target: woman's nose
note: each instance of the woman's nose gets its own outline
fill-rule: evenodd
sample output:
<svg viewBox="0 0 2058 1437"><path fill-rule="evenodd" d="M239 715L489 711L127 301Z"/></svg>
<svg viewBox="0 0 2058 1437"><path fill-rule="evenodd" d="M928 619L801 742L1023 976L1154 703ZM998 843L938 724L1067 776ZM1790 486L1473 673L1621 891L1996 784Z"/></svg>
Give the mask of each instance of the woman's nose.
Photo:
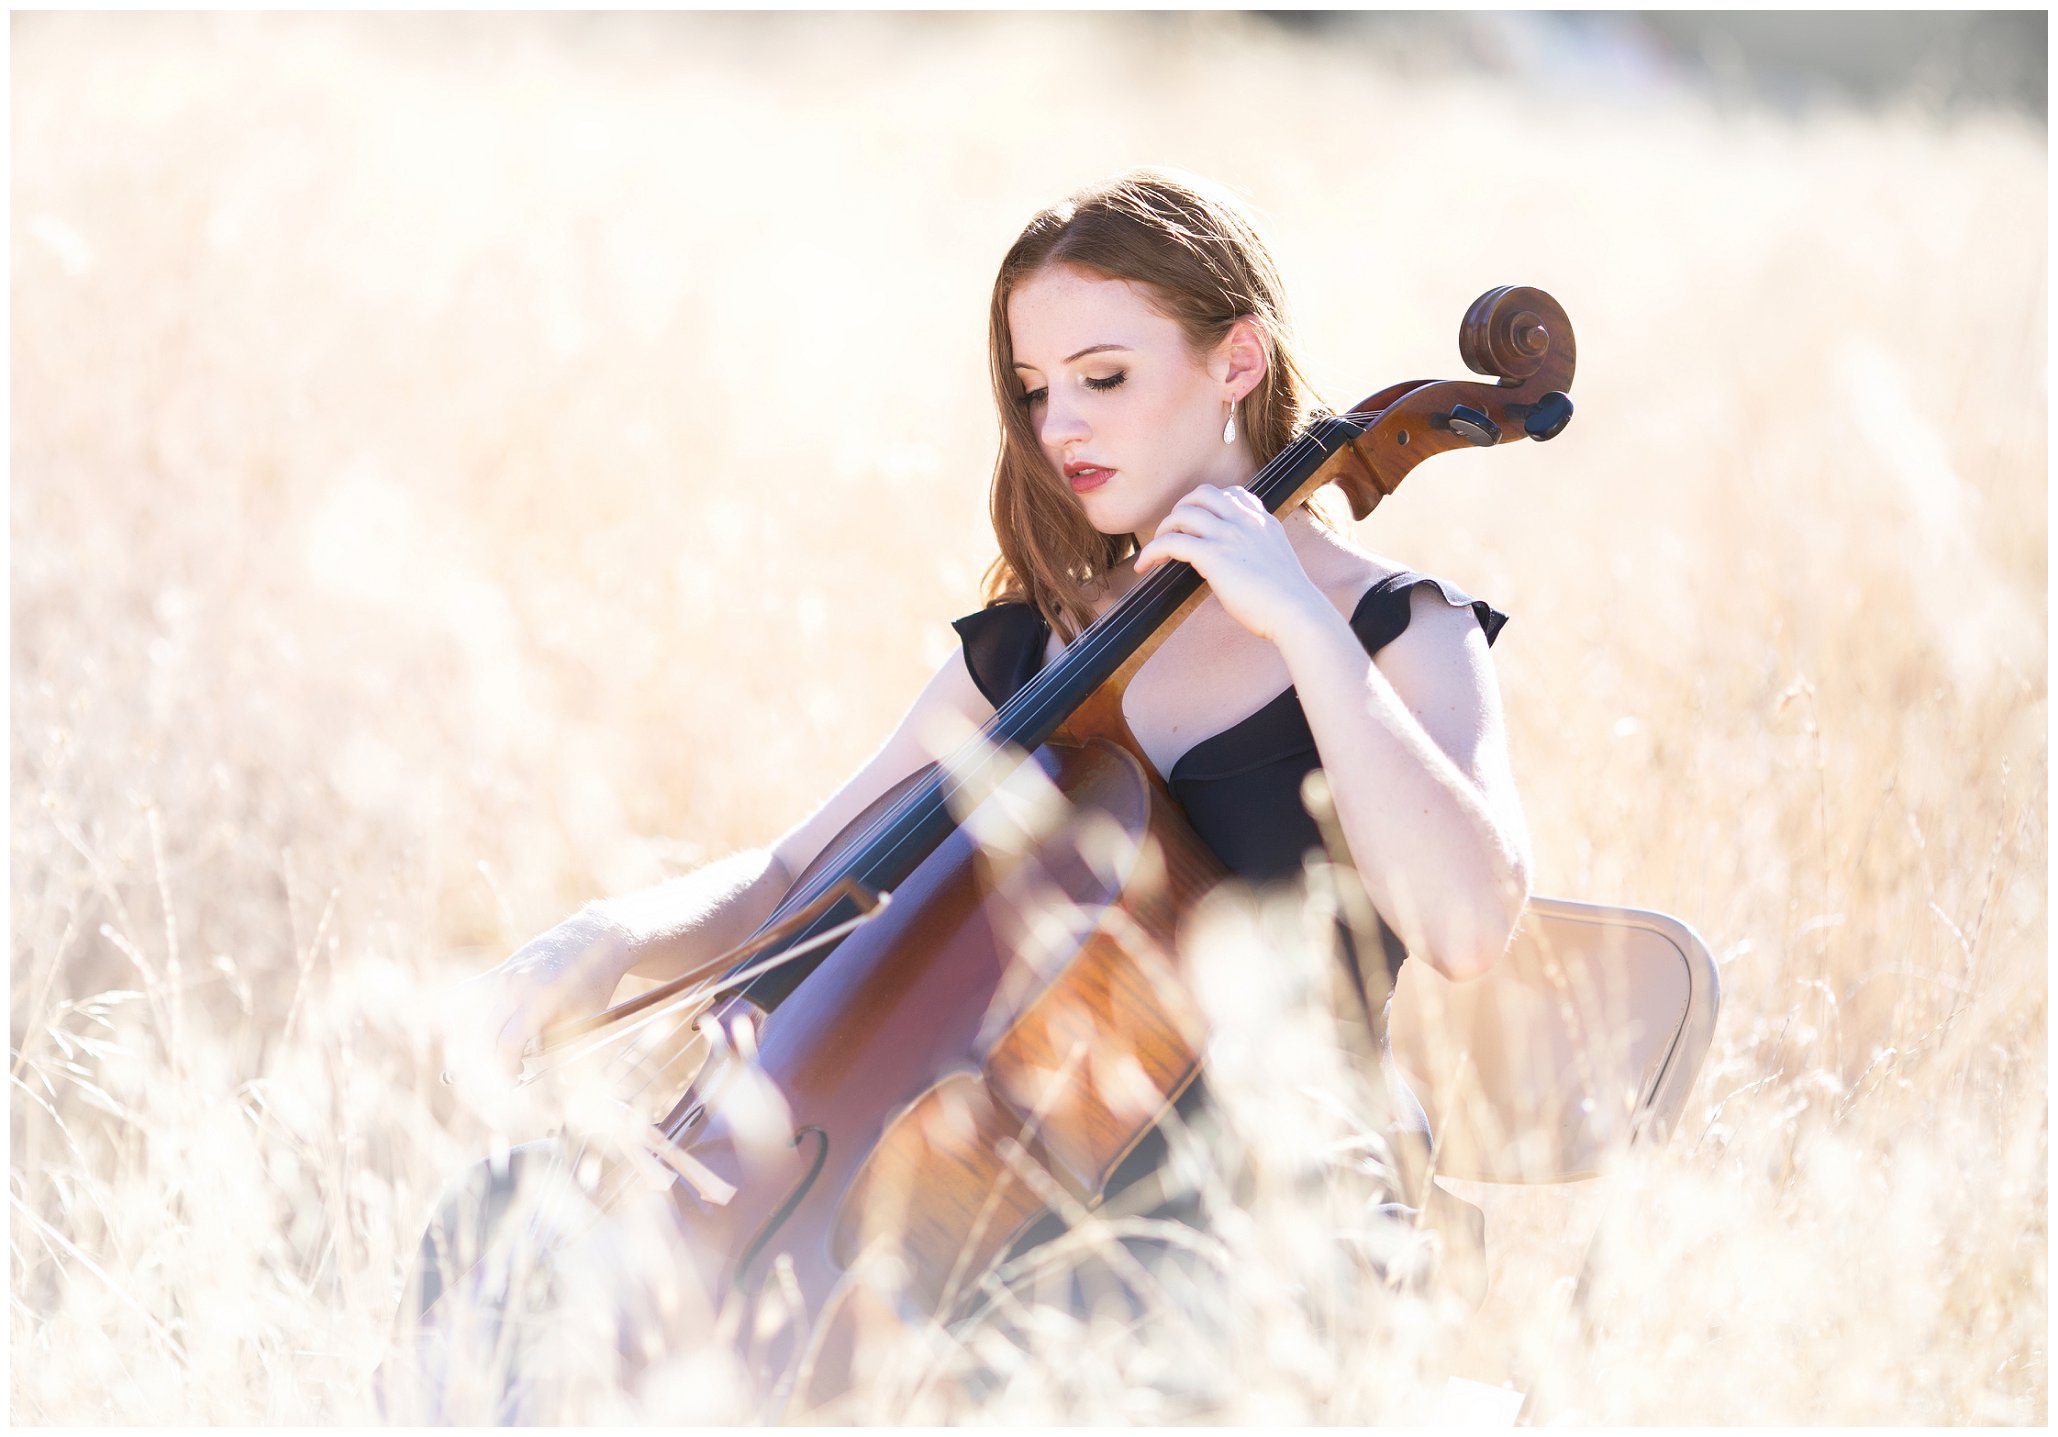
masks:
<svg viewBox="0 0 2058 1437"><path fill-rule="evenodd" d="M1057 449L1072 441L1086 437L1087 431L1083 415L1073 406L1061 399L1052 396L1045 404L1040 437L1046 448Z"/></svg>

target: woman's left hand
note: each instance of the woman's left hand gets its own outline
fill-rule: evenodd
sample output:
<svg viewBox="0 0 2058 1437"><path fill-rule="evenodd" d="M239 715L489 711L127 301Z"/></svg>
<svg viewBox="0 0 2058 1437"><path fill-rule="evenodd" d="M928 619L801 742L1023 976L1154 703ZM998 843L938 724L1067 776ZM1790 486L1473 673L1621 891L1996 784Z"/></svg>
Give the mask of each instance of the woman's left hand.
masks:
<svg viewBox="0 0 2058 1437"><path fill-rule="evenodd" d="M1306 573L1281 524L1247 488L1204 485L1187 494L1171 511L1138 554L1133 571L1140 578L1163 562L1186 561L1199 572L1225 610L1253 634L1276 643L1292 626L1335 614L1334 608Z"/></svg>

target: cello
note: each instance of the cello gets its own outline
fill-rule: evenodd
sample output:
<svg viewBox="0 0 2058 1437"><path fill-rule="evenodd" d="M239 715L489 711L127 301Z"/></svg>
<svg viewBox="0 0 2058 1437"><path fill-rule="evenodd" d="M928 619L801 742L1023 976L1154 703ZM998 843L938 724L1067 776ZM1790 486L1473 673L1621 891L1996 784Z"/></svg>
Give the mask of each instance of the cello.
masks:
<svg viewBox="0 0 2058 1437"><path fill-rule="evenodd" d="M1179 918L1225 871L1188 825L1121 714L1124 690L1160 643L1205 595L1192 567L1172 561L1139 581L950 755L906 778L860 814L801 872L760 933L724 960L719 981L683 980L544 1036L548 1048L639 1025L673 1004L697 1003L698 1071L646 1136L643 1155L610 1172L657 1174L724 1320L678 1336L729 1340L769 1402L815 1406L849 1384L851 1357L871 1325L945 1316L1048 1209L1098 1205L1117 1167L1197 1078L1208 1030L1178 961ZM1459 327L1465 365L1491 381L1408 381L1384 387L1344 414L1318 413L1246 486L1277 517L1333 481L1361 520L1425 458L1454 449L1554 437L1570 422L1574 342L1564 311L1540 289L1503 286L1476 299Z"/></svg>

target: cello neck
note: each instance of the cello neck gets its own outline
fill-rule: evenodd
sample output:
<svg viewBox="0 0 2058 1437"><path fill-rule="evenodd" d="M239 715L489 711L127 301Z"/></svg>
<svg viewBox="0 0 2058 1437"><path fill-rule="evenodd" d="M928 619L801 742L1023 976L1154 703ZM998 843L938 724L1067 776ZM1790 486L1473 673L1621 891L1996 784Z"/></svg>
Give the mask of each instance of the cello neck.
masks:
<svg viewBox="0 0 2058 1437"><path fill-rule="evenodd" d="M955 828L959 819L1001 784L1029 754L1049 740L1063 723L1177 616L1205 582L1189 563L1172 562L1151 573L1098 618L996 713L976 738L938 765L903 799L847 845L847 851L783 901L772 922L848 879L875 893L896 888ZM1361 423L1322 414L1254 476L1247 487L1274 514L1284 514L1320 485L1324 467L1364 431ZM742 993L747 1000L769 1012L827 957L831 949L825 946L757 976ZM793 947L857 914L847 898L792 935L785 946Z"/></svg>

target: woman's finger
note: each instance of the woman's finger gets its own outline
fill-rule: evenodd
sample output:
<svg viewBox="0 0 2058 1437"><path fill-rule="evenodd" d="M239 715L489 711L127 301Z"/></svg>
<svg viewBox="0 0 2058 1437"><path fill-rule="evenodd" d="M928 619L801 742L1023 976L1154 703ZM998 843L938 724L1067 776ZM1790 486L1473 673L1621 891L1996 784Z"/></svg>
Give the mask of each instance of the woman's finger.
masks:
<svg viewBox="0 0 2058 1437"><path fill-rule="evenodd" d="M1277 520L1258 497L1246 488L1236 486L1220 492L1222 507L1233 521L1243 525L1261 529Z"/></svg>
<svg viewBox="0 0 2058 1437"><path fill-rule="evenodd" d="M1208 540L1179 531L1165 532L1152 540L1139 552L1135 572L1141 575L1165 562L1184 561L1199 567L1208 548Z"/></svg>
<svg viewBox="0 0 2058 1437"><path fill-rule="evenodd" d="M1174 512L1184 509L1188 513L1204 514L1217 519L1234 523L1246 522L1250 515L1248 510L1234 498L1229 491L1209 486L1204 487L1175 506ZM1262 512L1262 504L1257 507Z"/></svg>
<svg viewBox="0 0 2058 1437"><path fill-rule="evenodd" d="M1202 485L1183 497L1175 508L1190 506L1201 511L1223 518L1233 517L1237 512L1236 506L1225 489L1210 485Z"/></svg>
<svg viewBox="0 0 2058 1437"><path fill-rule="evenodd" d="M1212 486L1205 486L1180 502L1182 507L1190 506L1189 512L1206 513L1241 530L1261 530L1272 517L1255 495L1241 486L1219 489Z"/></svg>
<svg viewBox="0 0 2058 1437"><path fill-rule="evenodd" d="M1161 522L1154 537L1174 532L1181 532L1203 538L1218 538L1225 532L1226 520L1209 510L1181 505L1173 509Z"/></svg>

